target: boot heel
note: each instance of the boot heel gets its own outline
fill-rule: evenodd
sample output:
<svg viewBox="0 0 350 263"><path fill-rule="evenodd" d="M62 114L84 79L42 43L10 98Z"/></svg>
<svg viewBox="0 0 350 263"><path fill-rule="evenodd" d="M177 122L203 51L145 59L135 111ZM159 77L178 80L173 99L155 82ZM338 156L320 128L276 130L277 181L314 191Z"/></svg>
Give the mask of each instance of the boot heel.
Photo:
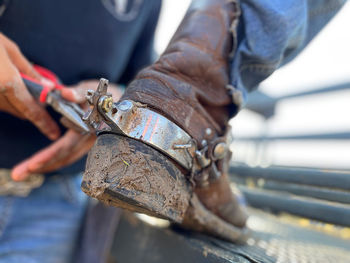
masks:
<svg viewBox="0 0 350 263"><path fill-rule="evenodd" d="M202 205L198 198L196 194L193 194L191 198L189 206L184 219L181 226L186 229L194 231L193 230L211 235L232 242L239 244L244 244L251 235L251 231L246 227L240 228L228 223L217 216L210 211Z"/></svg>
<svg viewBox="0 0 350 263"><path fill-rule="evenodd" d="M189 204L191 191L189 184L179 169L165 156L153 148L143 143L124 136L113 134L100 134L95 144L89 153L82 184L82 190L88 195L110 205L171 220L177 223L182 223Z"/></svg>

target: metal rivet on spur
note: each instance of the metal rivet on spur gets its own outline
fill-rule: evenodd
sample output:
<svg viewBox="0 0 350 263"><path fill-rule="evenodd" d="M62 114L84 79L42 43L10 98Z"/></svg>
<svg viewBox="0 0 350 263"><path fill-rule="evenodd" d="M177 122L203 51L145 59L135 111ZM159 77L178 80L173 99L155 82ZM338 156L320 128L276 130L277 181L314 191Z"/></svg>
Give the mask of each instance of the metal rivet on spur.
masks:
<svg viewBox="0 0 350 263"><path fill-rule="evenodd" d="M124 111L128 111L132 109L133 105L133 103L132 102L128 100L126 100L122 101L122 102L118 104L117 109L118 107L118 110Z"/></svg>
<svg viewBox="0 0 350 263"><path fill-rule="evenodd" d="M188 149L192 147L193 145L189 143L190 144L181 144L173 145L173 149L177 150L178 149Z"/></svg>
<svg viewBox="0 0 350 263"><path fill-rule="evenodd" d="M210 128L206 128L205 132L206 134L206 135L210 136L212 134L212 130Z"/></svg>
<svg viewBox="0 0 350 263"><path fill-rule="evenodd" d="M228 150L228 147L226 143L222 142L220 143L219 143L214 147L213 154L216 159L223 159L225 156Z"/></svg>

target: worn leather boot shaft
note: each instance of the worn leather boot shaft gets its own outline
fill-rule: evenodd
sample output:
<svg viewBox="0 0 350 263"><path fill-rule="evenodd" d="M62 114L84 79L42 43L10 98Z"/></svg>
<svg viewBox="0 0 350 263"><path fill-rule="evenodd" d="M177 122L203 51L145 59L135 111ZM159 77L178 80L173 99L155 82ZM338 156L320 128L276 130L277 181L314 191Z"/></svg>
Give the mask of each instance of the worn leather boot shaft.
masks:
<svg viewBox="0 0 350 263"><path fill-rule="evenodd" d="M228 223L237 227L242 228L245 224L246 216L239 206L238 201L231 191L227 174L229 160L232 154L226 149L229 142L226 135L231 133L227 122L238 111L238 106L233 103L234 98L228 89L230 55L234 52L236 39L235 35L239 14L239 7L236 0L194 0L189 10L167 48L157 62L141 71L127 89L121 100L130 100L144 104L149 108L159 113L175 123L188 133L194 140L196 148L195 156L191 171L184 172L195 185L183 222L195 229L199 223L206 221L199 214L198 210L203 204L205 208L199 211L211 211L209 216L216 227L219 222L224 225ZM197 197L199 198L200 205L194 205ZM208 230L208 223L203 223L204 228ZM223 219L227 222L219 221Z"/></svg>
<svg viewBox="0 0 350 263"><path fill-rule="evenodd" d="M239 14L239 8L236 1L222 0L194 0L181 24L164 53L160 57L157 62L141 71L127 89L122 99L129 99L146 104L150 108L160 113L180 126L194 138L200 148L203 140L210 141L224 134L229 120L237 110L237 106L232 103L232 98L226 87L229 83L229 57L235 46L235 31Z"/></svg>

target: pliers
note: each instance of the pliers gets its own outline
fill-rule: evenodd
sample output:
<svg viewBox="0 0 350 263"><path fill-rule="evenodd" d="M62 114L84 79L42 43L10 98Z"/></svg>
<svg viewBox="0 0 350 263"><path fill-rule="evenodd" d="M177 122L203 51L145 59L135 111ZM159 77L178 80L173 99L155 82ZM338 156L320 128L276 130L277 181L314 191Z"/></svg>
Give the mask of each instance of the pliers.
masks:
<svg viewBox="0 0 350 263"><path fill-rule="evenodd" d="M60 82L58 78L54 73L47 69L37 65L34 65L35 70L44 78L48 80L54 84L54 88L41 82L26 75L22 73L21 74L22 79L28 90L35 99L40 102L49 105L57 112L70 121L74 126L75 130L85 133L91 132L91 129L83 122L82 118L85 113L83 109L77 104L66 100L62 97L59 91L64 87Z"/></svg>

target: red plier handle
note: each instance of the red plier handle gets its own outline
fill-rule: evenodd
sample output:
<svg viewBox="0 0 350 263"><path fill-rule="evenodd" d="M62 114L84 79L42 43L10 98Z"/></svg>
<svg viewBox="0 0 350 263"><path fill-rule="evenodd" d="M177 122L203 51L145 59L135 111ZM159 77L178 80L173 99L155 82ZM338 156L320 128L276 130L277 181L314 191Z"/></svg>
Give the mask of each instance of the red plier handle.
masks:
<svg viewBox="0 0 350 263"><path fill-rule="evenodd" d="M45 83L45 81L39 81L25 74L21 73L20 73L23 80L28 90L33 96L35 98L39 101L43 103L45 103L47 98L47 94L53 89L62 89L64 86L60 83L58 78L54 73L47 69L43 67L36 65L34 65L34 69L44 78L50 83Z"/></svg>

